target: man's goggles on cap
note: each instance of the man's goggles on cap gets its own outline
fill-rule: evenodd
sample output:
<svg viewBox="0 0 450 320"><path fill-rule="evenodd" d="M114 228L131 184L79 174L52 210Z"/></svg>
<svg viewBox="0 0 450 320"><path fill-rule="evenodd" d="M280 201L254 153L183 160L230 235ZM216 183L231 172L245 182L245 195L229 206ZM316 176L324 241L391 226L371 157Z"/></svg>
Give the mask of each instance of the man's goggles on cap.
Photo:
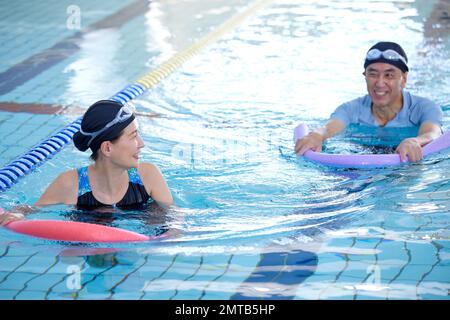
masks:
<svg viewBox="0 0 450 320"><path fill-rule="evenodd" d="M103 128L97 131L89 133L90 132L84 132L80 127L80 131L83 135L88 136L92 136L87 144L88 148L89 147L93 140L102 133L104 132L111 127L119 123L121 123L127 120L133 115L134 109L132 105L126 104L120 108L115 118L111 121Z"/></svg>
<svg viewBox="0 0 450 320"><path fill-rule="evenodd" d="M381 51L378 49L372 49L370 50L369 50L366 56L366 60L374 60L378 59L382 56L384 59L392 61L399 61L399 60L405 64L407 67L407 63L404 57L394 50L390 49L384 50L386 51Z"/></svg>

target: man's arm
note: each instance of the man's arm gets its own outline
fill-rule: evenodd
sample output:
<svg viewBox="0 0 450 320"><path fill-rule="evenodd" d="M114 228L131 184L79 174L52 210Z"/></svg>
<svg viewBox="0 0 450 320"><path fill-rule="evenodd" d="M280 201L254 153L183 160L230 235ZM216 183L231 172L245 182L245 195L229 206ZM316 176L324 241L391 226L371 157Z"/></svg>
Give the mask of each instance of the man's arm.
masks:
<svg viewBox="0 0 450 320"><path fill-rule="evenodd" d="M417 137L421 146L423 146L429 143L439 137L442 133L441 127L438 125L434 123L430 122L425 122L420 126L419 133Z"/></svg>
<svg viewBox="0 0 450 320"><path fill-rule="evenodd" d="M420 161L423 157L422 151L422 147L437 138L441 135L441 130L440 126L434 123L430 122L424 122L420 127L418 136L414 138L408 138L403 140L399 145L396 150L396 151L400 156L402 162L405 162L408 157L411 162L415 162Z"/></svg>
<svg viewBox="0 0 450 320"><path fill-rule="evenodd" d="M322 152L322 145L325 140L332 137L341 131L345 129L346 125L341 121L337 119L330 119L324 127L319 128L305 136L305 137L296 141L295 150L296 154L303 155L306 151L311 150L318 152Z"/></svg>

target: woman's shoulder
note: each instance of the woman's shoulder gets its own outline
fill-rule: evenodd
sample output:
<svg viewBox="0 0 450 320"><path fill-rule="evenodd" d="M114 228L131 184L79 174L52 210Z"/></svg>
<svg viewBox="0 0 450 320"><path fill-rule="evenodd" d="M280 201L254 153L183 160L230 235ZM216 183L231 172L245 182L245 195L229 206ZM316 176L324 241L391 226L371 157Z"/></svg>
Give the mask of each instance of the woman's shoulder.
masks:
<svg viewBox="0 0 450 320"><path fill-rule="evenodd" d="M159 168L154 164L149 162L148 162L140 162L138 165L138 171L141 170L154 170Z"/></svg>
<svg viewBox="0 0 450 320"><path fill-rule="evenodd" d="M141 177L147 192L152 198L160 204L169 205L173 204L173 198L166 182L159 168L155 165L151 163L140 163L138 166L138 172Z"/></svg>
<svg viewBox="0 0 450 320"><path fill-rule="evenodd" d="M78 174L77 169L71 169L73 170L69 170L62 173L53 181L65 190L71 189L78 185Z"/></svg>
<svg viewBox="0 0 450 320"><path fill-rule="evenodd" d="M58 177L58 178L67 180L78 179L78 169L72 169L61 173Z"/></svg>
<svg viewBox="0 0 450 320"><path fill-rule="evenodd" d="M151 163L147 162L143 162L138 164L137 170L139 174L143 179L148 178L152 178L150 177L156 174L159 174L160 172L159 168L155 165Z"/></svg>
<svg viewBox="0 0 450 320"><path fill-rule="evenodd" d="M36 203L36 205L46 205L62 203L68 204L72 204L76 203L76 197L78 189L78 176L76 170L69 170L58 175L58 176L49 186L44 193Z"/></svg>

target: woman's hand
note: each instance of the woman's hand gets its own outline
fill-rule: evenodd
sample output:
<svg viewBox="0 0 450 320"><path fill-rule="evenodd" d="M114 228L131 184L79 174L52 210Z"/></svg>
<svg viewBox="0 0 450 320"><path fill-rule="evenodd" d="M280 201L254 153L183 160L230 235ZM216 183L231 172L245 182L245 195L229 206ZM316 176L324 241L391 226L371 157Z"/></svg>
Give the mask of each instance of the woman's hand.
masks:
<svg viewBox="0 0 450 320"><path fill-rule="evenodd" d="M0 226L5 226L9 223L13 221L23 220L25 217L23 214L19 213L13 213L4 211L4 209L0 208Z"/></svg>

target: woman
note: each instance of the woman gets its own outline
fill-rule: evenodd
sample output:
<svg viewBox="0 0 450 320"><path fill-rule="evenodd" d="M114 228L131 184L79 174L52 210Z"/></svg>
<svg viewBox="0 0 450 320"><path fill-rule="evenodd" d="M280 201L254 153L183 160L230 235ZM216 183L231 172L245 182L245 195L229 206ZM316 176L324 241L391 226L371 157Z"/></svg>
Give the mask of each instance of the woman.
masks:
<svg viewBox="0 0 450 320"><path fill-rule="evenodd" d="M162 206L170 206L174 202L167 184L158 168L150 163L139 163L139 151L144 147L144 143L138 132L138 124L130 107L111 100L101 100L92 105L86 112L81 123L81 130L74 135L74 143L77 149L85 152L89 147L92 152L91 159L95 162L89 166L61 173L51 184L35 204L37 206L56 204L76 205L78 208L93 209L105 206L110 206L122 208L135 208L143 205L152 199ZM4 225L11 221L25 218L22 213L0 213L0 225Z"/></svg>

